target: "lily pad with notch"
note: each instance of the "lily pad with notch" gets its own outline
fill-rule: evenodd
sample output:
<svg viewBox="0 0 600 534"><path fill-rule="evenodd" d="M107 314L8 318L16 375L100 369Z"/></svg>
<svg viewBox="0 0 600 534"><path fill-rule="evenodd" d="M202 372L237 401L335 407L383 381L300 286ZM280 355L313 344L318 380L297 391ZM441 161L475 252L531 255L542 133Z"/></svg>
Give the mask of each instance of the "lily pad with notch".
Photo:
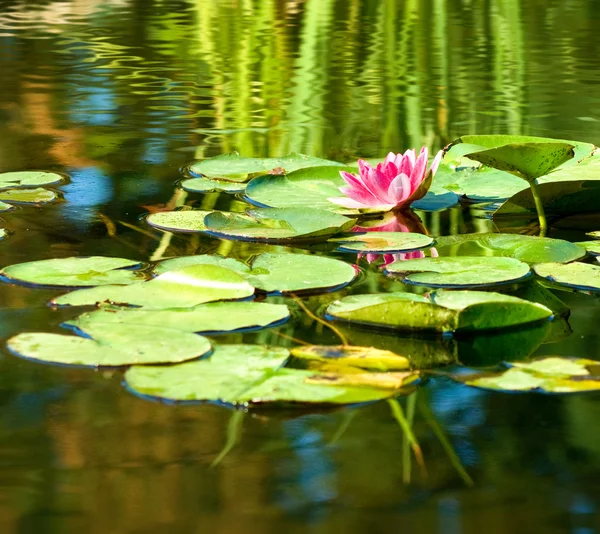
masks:
<svg viewBox="0 0 600 534"><path fill-rule="evenodd" d="M0 275L10 282L45 287L88 287L117 284L122 285L130 284L144 279L144 274L131 269L140 266L140 262L122 258L95 256L90 257L76 257L49 259L16 264L0 269Z"/></svg>
<svg viewBox="0 0 600 534"><path fill-rule="evenodd" d="M410 293L385 293L347 296L331 304L326 311L326 318L356 323L366 326L404 330L415 330L445 332L463 332L492 330L548 320L552 315L552 311L543 305L526 301L518 298L491 292L465 291L436 291L427 297Z"/></svg>
<svg viewBox="0 0 600 534"><path fill-rule="evenodd" d="M279 325L289 319L289 311L286 305L258 302L211 302L188 308L162 309L155 310L103 308L99 310L81 315L72 321L68 321L65 325L84 330L91 325L111 324L141 326L154 326L189 332L216 334L220 333L261 329Z"/></svg>
<svg viewBox="0 0 600 534"><path fill-rule="evenodd" d="M85 326L84 333L90 337L44 333L21 333L7 340L7 348L14 354L23 358L56 364L90 366L127 366L131 365L177 363L201 357L210 352L211 345L208 339L192 333L160 327L125 324L99 323Z"/></svg>
<svg viewBox="0 0 600 534"><path fill-rule="evenodd" d="M250 210L245 214L226 212L212 212L205 217L204 222L208 235L221 238L244 241L273 242L281 242L324 239L333 235L350 229L357 221L328 211L311 208L265 208Z"/></svg>
<svg viewBox="0 0 600 534"><path fill-rule="evenodd" d="M252 271L246 277L249 283L258 289L271 293L298 293L310 291L324 290L328 291L340 289L351 283L358 275L357 269L352 265L336 259L307 254L262 253L252 262Z"/></svg>
<svg viewBox="0 0 600 534"><path fill-rule="evenodd" d="M386 266L387 272L400 275L404 283L419 285L436 288L469 288L488 287L500 284L513 283L526 279L530 274L530 270L527 264L513 258L497 257L460 256L460 257L427 258L404 260L397 261Z"/></svg>
<svg viewBox="0 0 600 534"><path fill-rule="evenodd" d="M254 295L254 288L238 273L217 265L192 265L166 272L149 281L133 283L127 286L118 286L110 285L78 290L55 298L50 302L54 306L80 306L107 303L123 306L136 306L148 309L187 308L208 302L223 300L233 300L246 298Z"/></svg>

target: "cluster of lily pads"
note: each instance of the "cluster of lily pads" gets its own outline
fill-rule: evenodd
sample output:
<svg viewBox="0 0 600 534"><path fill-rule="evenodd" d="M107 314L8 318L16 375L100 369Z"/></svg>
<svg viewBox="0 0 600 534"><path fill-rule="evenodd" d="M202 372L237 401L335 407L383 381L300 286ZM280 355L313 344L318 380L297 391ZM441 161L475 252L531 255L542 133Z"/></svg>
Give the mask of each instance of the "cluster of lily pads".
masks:
<svg viewBox="0 0 600 534"><path fill-rule="evenodd" d="M41 186L57 185L66 182L66 176L58 173L46 171L16 171L0 173L0 212L4 212L14 210L16 205L34 205L38 206L53 202L58 199L58 194L54 191ZM6 230L0 227L0 239L6 235Z"/></svg>
<svg viewBox="0 0 600 534"><path fill-rule="evenodd" d="M355 166L294 154L281 158L245 158L231 153L189 165L179 186L190 192L235 194L250 204L244 212L188 209L154 213L145 218L150 227L169 232L197 232L220 239L307 247L306 253L264 252L247 261L206 254L172 258L144 265L124 258L87 257L46 260L4 267L0 272L4 281L45 288L72 289L51 299L51 306L97 306L65 324L72 334L22 333L8 340L8 348L16 355L40 361L73 365L125 367L126 387L140 395L175 401L215 401L227 404L304 403L333 404L362 403L410 393L432 368L454 363L447 375L469 386L506 390L564 392L600 389L595 362L554 358L531 363L514 361L468 375L455 372L456 365L465 363L459 352L441 352L430 357L410 351L408 341L428 336L476 347L479 340L501 332L519 346L518 359L528 359L554 326L567 319L569 310L548 288L600 292L599 239L574 243L549 237L502 233L430 237L413 214L381 214L343 207L331 201L344 183L339 173L357 171ZM551 225L571 217L579 224L593 224L600 210L600 155L592 144L513 136L466 136L450 146L427 194L412 205L416 210L437 211L466 203L494 209L493 220L525 216ZM341 346L298 346L291 348L218 344L219 334L277 327L290 318L288 305L268 302L272 294L295 300L305 294L331 294L358 281L360 270L355 264L309 251L315 245L326 251L373 259L380 255L386 258L380 274L403 283L401 292L333 295L316 319L330 326L341 337ZM394 352L348 341L366 332L388 332L408 343ZM532 346L515 342L523 329L540 331ZM511 360L501 356L494 364Z"/></svg>

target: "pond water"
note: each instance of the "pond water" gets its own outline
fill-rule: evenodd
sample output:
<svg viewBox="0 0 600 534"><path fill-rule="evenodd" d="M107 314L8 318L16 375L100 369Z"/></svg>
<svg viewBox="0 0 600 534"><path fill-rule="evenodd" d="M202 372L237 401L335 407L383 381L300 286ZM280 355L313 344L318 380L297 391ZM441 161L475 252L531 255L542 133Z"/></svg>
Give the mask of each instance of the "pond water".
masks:
<svg viewBox="0 0 600 534"><path fill-rule="evenodd" d="M57 188L65 200L41 207L24 206L2 215L2 225L13 234L1 244L1 266L38 259L93 255L116 256L142 261L210 252L246 259L263 250L283 252L289 248L219 240L200 234L166 234L145 225L143 215L187 204L196 208L243 210L241 198L225 194L185 194L175 186L188 162L237 150L245 156L274 157L294 152L346 162L425 145L437 150L463 134L521 134L599 142L600 138L600 14L595 0L221 0L106 0L38 1L0 0L0 171L43 169L69 174L70 182ZM122 386L122 372L49 366L17 358L3 349L0 365L0 531L8 533L274 532L494 532L600 533L600 399L596 394L562 396L494 393L461 385L444 377L432 378L400 405L414 412L413 432L422 449L424 469L411 456L407 439L386 402L328 411L232 410L211 404L183 405L162 404L134 396ZM45 305L58 291L0 283L0 335L5 339L25 330L60 332L59 324L78 313ZM555 292L571 308L570 327L553 333L535 354L592 358L600 357L600 300L590 294ZM254 343L290 346L293 338L309 343L338 344L337 335L298 311L286 325L257 332L218 336L221 343ZM495 230L493 222L465 206L420 215L432 236ZM347 294L397 290L401 287L362 260L360 279L342 291L303 299L314 311ZM376 334L365 341L401 352L412 341L397 335ZM551 236L583 241L583 231L551 231ZM214 465L235 428L238 442ZM348 262L357 261L347 254L329 253ZM271 302L293 302L291 298L269 297Z"/></svg>

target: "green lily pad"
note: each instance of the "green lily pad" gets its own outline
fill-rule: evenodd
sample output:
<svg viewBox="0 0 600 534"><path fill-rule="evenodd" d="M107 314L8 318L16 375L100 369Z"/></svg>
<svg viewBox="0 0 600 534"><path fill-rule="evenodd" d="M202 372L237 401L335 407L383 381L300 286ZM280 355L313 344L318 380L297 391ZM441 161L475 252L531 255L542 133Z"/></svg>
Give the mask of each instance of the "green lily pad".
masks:
<svg viewBox="0 0 600 534"><path fill-rule="evenodd" d="M153 227L166 231L177 232L202 232L206 231L206 227L204 223L205 216L213 212L201 210L180 210L182 211L160 212L151 214L146 218L146 222Z"/></svg>
<svg viewBox="0 0 600 534"><path fill-rule="evenodd" d="M204 193L213 192L221 192L234 193L243 192L246 188L245 184L237 182L217 180L201 177L199 178L194 178L183 180L180 184L183 189L190 192Z"/></svg>
<svg viewBox="0 0 600 534"><path fill-rule="evenodd" d="M307 291L340 289L353 281L359 272L351 265L342 261L321 256L302 254L295 254L263 253L256 258L252 264L252 271L246 277L249 283L258 289L268 292L287 293L295 293Z"/></svg>
<svg viewBox="0 0 600 534"><path fill-rule="evenodd" d="M333 166L342 167L340 163L295 153L279 158L251 158L243 157L236 153L222 155L191 164L187 170L192 174L201 175L208 178L222 178L232 181L244 182L253 177L271 172L290 173L299 169L320 166Z"/></svg>
<svg viewBox="0 0 600 534"><path fill-rule="evenodd" d="M503 146L511 144L550 143L560 143L569 144L574 147L574 157L561 165L561 168L577 165L580 160L591 156L596 147L591 143L569 140L540 137L517 135L465 135L453 142L447 154L451 156L454 150L459 150L460 144L466 144L477 147L477 150L497 148ZM460 151L466 155L475 151L475 150Z"/></svg>
<svg viewBox="0 0 600 534"><path fill-rule="evenodd" d="M22 333L9 339L7 343L8 349L14 354L24 358L58 364L92 366L120 366L138 364L153 364L176 363L201 357L211 351L211 343L205 338L196 334L155 326L125 325L96 323L85 328L85 333L92 338L46 333Z"/></svg>
<svg viewBox="0 0 600 534"><path fill-rule="evenodd" d="M0 173L0 189L14 188L19 187L31 187L57 184L65 181L66 177L63 175L57 173L46 171L16 171L10 172Z"/></svg>
<svg viewBox="0 0 600 534"><path fill-rule="evenodd" d="M105 308L89 313L84 314L65 324L85 330L88 325L107 324L154 326L199 333L216 333L265 328L281 323L289 318L289 311L287 306L260 302L213 302L187 308L152 310L136 309L123 309Z"/></svg>
<svg viewBox="0 0 600 534"><path fill-rule="evenodd" d="M326 311L328 317L369 326L411 330L433 330L441 332L457 331L482 331L515 326L544 320L552 316L552 311L543 305L496 293L468 291L437 291L426 297L409 293L391 293L348 296L331 304Z"/></svg>
<svg viewBox="0 0 600 534"><path fill-rule="evenodd" d="M0 212L8 211L16 209L10 204L8 204L0 201Z"/></svg>
<svg viewBox="0 0 600 534"><path fill-rule="evenodd" d="M52 259L28 262L8 266L1 269L0 274L12 282L48 287L89 287L113 284L130 284L141 280L144 276L138 272L126 269L141 265L138 261L109 257L94 256L90 257L73 257L61 259Z"/></svg>
<svg viewBox="0 0 600 534"><path fill-rule="evenodd" d="M463 256L459 257L427 258L397 261L386 266L387 271L394 274L401 274L403 282L418 285L433 287L462 288L484 287L522 280L531 274L528 265L516 259L501 257L480 257Z"/></svg>
<svg viewBox="0 0 600 534"><path fill-rule="evenodd" d="M442 211L450 208L458 204L459 200L458 195L454 192L432 186L424 197L412 203L411 208L422 211L433 212Z"/></svg>
<svg viewBox="0 0 600 534"><path fill-rule="evenodd" d="M303 208L308 207L328 210L342 213L349 212L348 208L343 208L329 201L329 198L340 196L340 187L346 185L339 171L354 172L358 170L354 167L333 166L329 165L298 170L285 175L269 175L253 178L249 183L246 189L246 198L251 202L264 207L283 208Z"/></svg>
<svg viewBox="0 0 600 534"><path fill-rule="evenodd" d="M355 234L345 237L331 239L328 241L340 244L338 250L345 252L351 252L355 253L360 252L380 253L391 252L401 252L410 251L430 246L434 242L431 237L421 234L405 232L370 232L362 234Z"/></svg>
<svg viewBox="0 0 600 534"><path fill-rule="evenodd" d="M575 393L600 390L600 380L598 376L591 375L589 368L598 368L598 362L590 360L582 360L554 357L550 357L527 364L521 363L510 363L511 367L502 373L490 376L482 376L465 382L468 386L510 392L539 392L556 394Z"/></svg>
<svg viewBox="0 0 600 534"><path fill-rule="evenodd" d="M267 208L250 210L245 214L222 212L212 212L204 218L207 233L216 237L236 240L249 241L275 242L324 238L351 228L356 221L328 211L310 208Z"/></svg>
<svg viewBox="0 0 600 534"><path fill-rule="evenodd" d="M348 366L357 368L383 372L390 371L403 371L411 368L409 359L387 350L377 349L373 347L308 345L296 347L291 350L291 354L295 357L300 359L327 364L333 363L336 365Z"/></svg>
<svg viewBox="0 0 600 534"><path fill-rule="evenodd" d="M434 184L440 188L444 188L457 194L463 195L468 199L476 202L506 200L519 192L528 188L527 184L521 179L509 173L488 167L480 167L461 170L457 172L442 174L438 177L438 172L434 178Z"/></svg>
<svg viewBox="0 0 600 534"><path fill-rule="evenodd" d="M450 255L486 256L511 257L530 264L550 262L566 263L583 258L586 253L584 248L576 244L567 241L556 239L515 234L466 234L461 235L441 237L436 240L436 249L441 256Z"/></svg>
<svg viewBox="0 0 600 534"><path fill-rule="evenodd" d="M537 275L555 284L562 286L584 290L596 291L600 290L600 266L576 262L571 264L549 263L539 264L534 266L534 270Z"/></svg>
<svg viewBox="0 0 600 534"><path fill-rule="evenodd" d="M0 200L6 203L23 204L43 204L53 202L59 197L55 192L42 188L37 188L35 189L5 189L0 191Z"/></svg>
<svg viewBox="0 0 600 534"><path fill-rule="evenodd" d="M216 255L197 255L177 257L164 260L157 264L154 268L155 274L161 274L168 271L174 270L191 265L217 265L231 270L241 274L245 274L249 273L251 269L244 263L238 260L233 259Z"/></svg>
<svg viewBox="0 0 600 534"><path fill-rule="evenodd" d="M187 308L211 301L241 299L253 295L254 289L247 281L234 271L215 265L191 265L180 269L166 272L149 281L133 283L127 286L115 286L111 285L79 290L54 298L50 304L61 306L77 306L107 303L123 306L137 306L149 309L180 308Z"/></svg>
<svg viewBox="0 0 600 534"><path fill-rule="evenodd" d="M129 389L138 394L176 401L211 401L234 405L274 403L346 404L376 401L398 393L388 388L330 385L336 383L337 375L324 384L311 384L310 380L319 374L313 371L283 368L289 354L286 349L252 345L218 345L210 358L173 366L133 367L126 372L125 379Z"/></svg>
<svg viewBox="0 0 600 534"><path fill-rule="evenodd" d="M577 242L576 244L586 249L587 252L593 255L600 255L600 241L596 240L592 241Z"/></svg>
<svg viewBox="0 0 600 534"><path fill-rule="evenodd" d="M600 231L591 231L586 234L596 239L600 239Z"/></svg>
<svg viewBox="0 0 600 534"><path fill-rule="evenodd" d="M530 182L546 174L574 156L574 146L567 143L515 143L472 153L465 155L470 159L478 161L487 166L507 172L524 179Z"/></svg>

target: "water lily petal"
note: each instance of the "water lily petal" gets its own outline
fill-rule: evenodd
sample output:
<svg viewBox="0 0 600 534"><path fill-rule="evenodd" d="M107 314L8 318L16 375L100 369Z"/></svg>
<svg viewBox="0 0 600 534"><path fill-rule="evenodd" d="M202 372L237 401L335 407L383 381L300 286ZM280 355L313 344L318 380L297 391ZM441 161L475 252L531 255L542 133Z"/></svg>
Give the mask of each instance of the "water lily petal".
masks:
<svg viewBox="0 0 600 534"><path fill-rule="evenodd" d="M436 155L433 161L429 170L432 174L433 175L435 175L443 156L443 152L441 149Z"/></svg>
<svg viewBox="0 0 600 534"><path fill-rule="evenodd" d="M348 208L353 209L357 209L369 207L348 197L332 197L327 199L329 201L336 204Z"/></svg>
<svg viewBox="0 0 600 534"><path fill-rule="evenodd" d="M393 198L396 206L397 207L401 205L411 196L412 192L410 180L408 176L404 174L400 174L394 179L390 185L388 193L391 198Z"/></svg>
<svg viewBox="0 0 600 534"><path fill-rule="evenodd" d="M417 159L410 178L412 189L414 191L417 189L425 177L426 169L428 161L428 151L427 147L423 147Z"/></svg>

